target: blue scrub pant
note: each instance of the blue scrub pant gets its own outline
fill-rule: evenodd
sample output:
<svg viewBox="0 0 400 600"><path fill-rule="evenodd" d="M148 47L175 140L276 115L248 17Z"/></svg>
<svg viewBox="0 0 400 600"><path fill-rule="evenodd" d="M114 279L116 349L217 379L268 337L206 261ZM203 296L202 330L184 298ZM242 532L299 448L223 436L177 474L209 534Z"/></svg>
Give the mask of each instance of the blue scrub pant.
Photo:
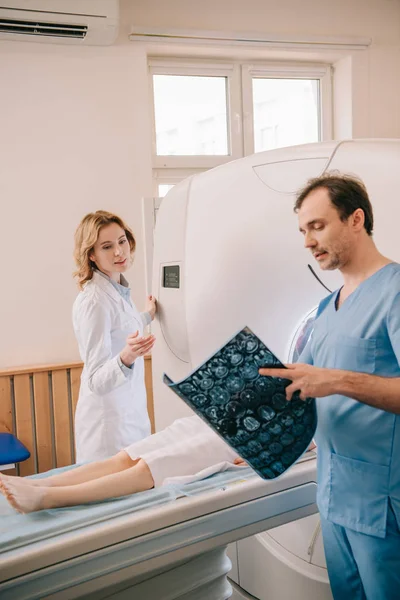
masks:
<svg viewBox="0 0 400 600"><path fill-rule="evenodd" d="M334 600L400 600L400 529L389 500L386 538L380 538L356 532L328 521L321 517L321 524L328 571Z"/></svg>

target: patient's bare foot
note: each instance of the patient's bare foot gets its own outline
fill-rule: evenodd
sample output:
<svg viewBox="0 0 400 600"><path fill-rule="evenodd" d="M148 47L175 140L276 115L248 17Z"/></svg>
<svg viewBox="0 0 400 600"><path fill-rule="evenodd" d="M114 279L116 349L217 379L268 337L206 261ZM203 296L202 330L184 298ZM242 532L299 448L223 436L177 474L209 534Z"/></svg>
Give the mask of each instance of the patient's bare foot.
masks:
<svg viewBox="0 0 400 600"><path fill-rule="evenodd" d="M1 484L0 482L2 492L12 507L20 513L27 513L42 510L44 507L44 497L47 489L35 486L26 485L25 481L21 478L15 477L7 477L7 480L2 479Z"/></svg>

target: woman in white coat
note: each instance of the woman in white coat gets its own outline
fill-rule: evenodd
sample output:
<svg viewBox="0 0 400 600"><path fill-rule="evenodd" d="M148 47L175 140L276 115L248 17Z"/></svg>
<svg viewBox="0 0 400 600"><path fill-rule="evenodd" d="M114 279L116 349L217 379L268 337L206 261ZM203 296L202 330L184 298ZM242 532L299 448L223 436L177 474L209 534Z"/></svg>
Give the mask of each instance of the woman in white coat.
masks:
<svg viewBox="0 0 400 600"><path fill-rule="evenodd" d="M147 312L140 314L131 300L129 286L123 274L130 266L135 248L135 240L131 231L119 217L103 210L85 215L76 231L74 256L77 266L76 276L81 290L73 306L73 324L81 357L84 363L79 396L75 417L76 462L99 460L115 455L123 448L150 435L150 424L148 415L144 377L144 356L154 345L154 336L143 336L143 329L154 317L156 310L156 301L150 295L147 300Z"/></svg>

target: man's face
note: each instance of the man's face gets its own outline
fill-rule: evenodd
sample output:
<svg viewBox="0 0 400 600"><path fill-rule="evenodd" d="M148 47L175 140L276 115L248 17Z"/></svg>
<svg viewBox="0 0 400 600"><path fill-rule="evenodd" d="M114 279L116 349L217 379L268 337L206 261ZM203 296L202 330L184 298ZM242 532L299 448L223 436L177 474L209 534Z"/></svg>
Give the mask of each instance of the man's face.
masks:
<svg viewBox="0 0 400 600"><path fill-rule="evenodd" d="M336 208L331 202L326 188L318 188L310 193L303 202L298 212L299 229L304 236L304 246L310 250L322 269L327 270L339 269L346 265L351 255L351 251L354 240L350 227L351 217L346 221L342 221Z"/></svg>

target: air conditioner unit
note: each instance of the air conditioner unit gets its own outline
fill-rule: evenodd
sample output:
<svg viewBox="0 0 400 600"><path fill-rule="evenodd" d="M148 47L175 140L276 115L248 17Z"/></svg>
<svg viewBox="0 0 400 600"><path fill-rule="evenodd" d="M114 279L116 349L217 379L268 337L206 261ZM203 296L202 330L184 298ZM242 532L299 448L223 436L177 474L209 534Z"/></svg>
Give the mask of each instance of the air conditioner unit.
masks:
<svg viewBox="0 0 400 600"><path fill-rule="evenodd" d="M118 34L119 0L1 0L0 5L0 40L33 41L52 43L93 45L111 45L116 39Z"/></svg>

